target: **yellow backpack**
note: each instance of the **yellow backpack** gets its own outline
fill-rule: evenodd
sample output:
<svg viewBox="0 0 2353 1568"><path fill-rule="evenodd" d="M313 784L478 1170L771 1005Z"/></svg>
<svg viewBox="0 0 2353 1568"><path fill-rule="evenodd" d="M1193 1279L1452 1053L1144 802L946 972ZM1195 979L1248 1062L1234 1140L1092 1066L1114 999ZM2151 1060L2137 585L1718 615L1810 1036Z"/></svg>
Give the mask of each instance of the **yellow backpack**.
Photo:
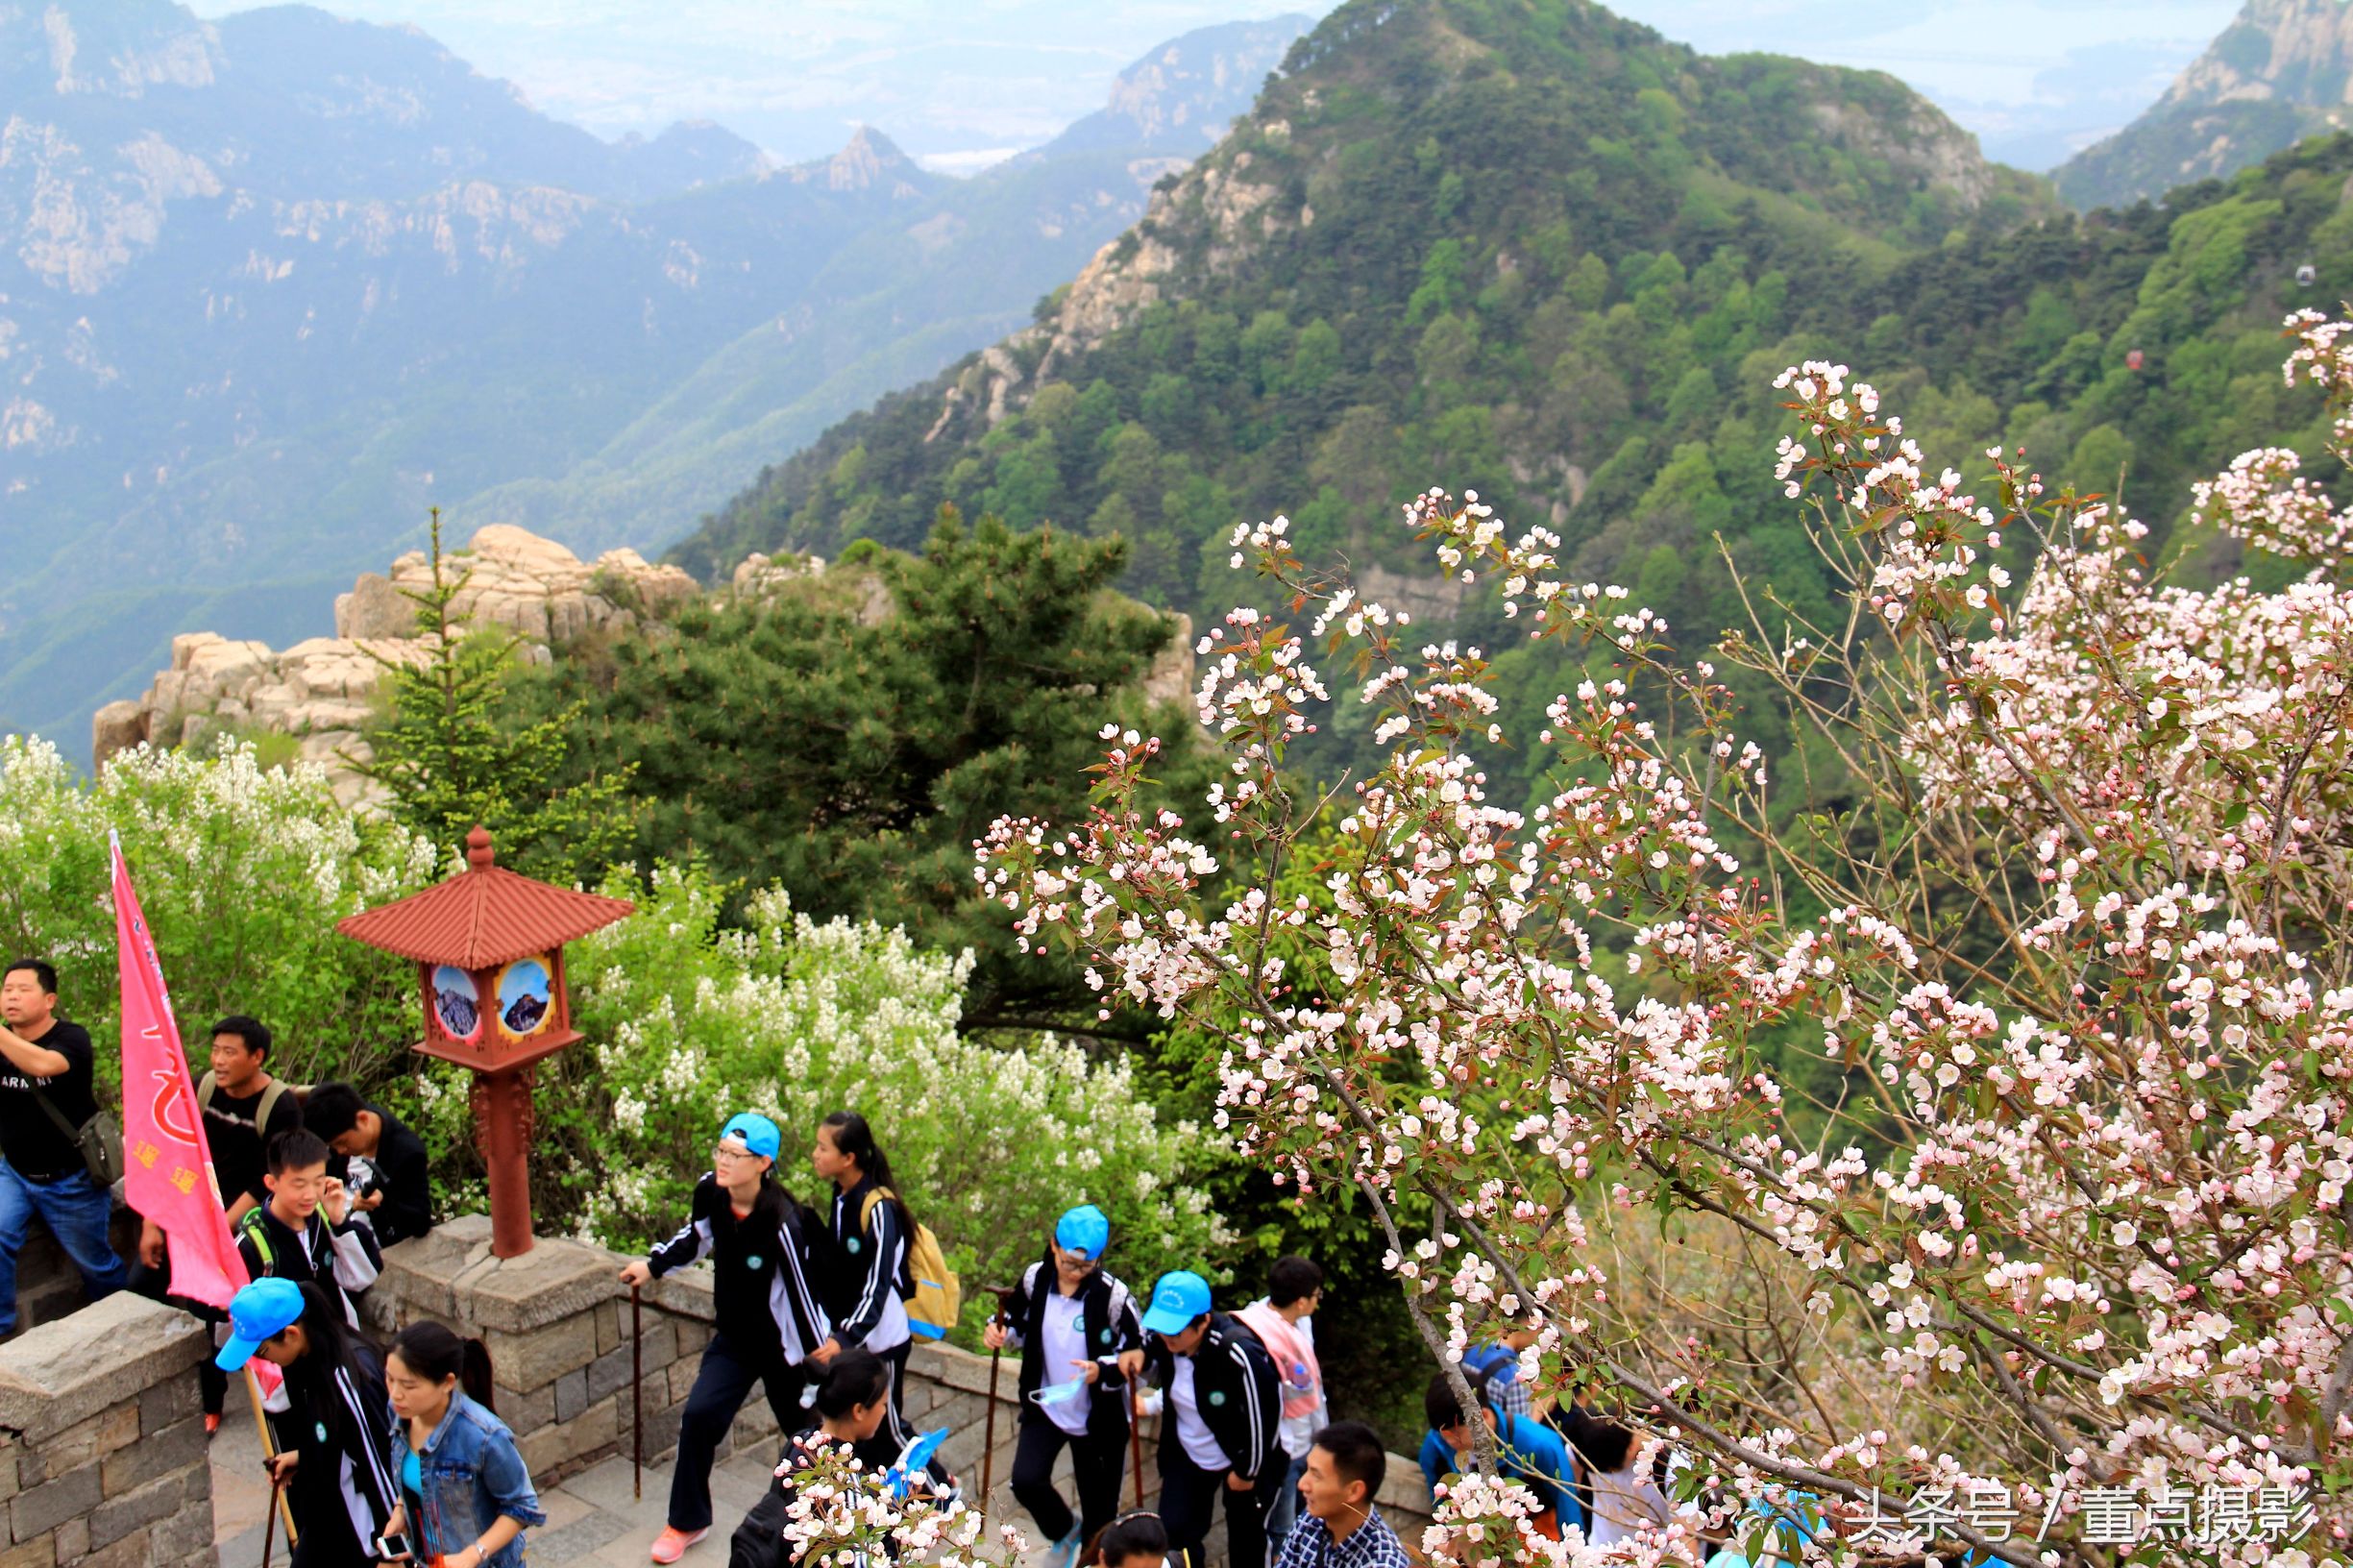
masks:
<svg viewBox="0 0 2353 1568"><path fill-rule="evenodd" d="M907 1244L906 1263L914 1283L914 1293L905 1303L910 1328L916 1335L943 1340L957 1322L961 1305L961 1283L955 1272L948 1267L937 1237L927 1226L915 1224ZM890 1189L877 1188L868 1193L859 1215L862 1229L870 1227L872 1210L880 1200L896 1197Z"/></svg>

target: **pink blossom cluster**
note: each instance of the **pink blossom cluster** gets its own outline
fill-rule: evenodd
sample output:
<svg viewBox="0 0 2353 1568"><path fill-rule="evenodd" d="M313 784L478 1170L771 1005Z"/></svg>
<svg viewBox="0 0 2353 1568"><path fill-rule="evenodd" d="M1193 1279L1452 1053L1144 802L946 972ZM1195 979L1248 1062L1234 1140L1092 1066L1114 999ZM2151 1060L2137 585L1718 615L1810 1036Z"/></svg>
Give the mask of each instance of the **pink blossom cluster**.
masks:
<svg viewBox="0 0 2353 1568"><path fill-rule="evenodd" d="M1553 787L1525 812L1490 797L1483 751L1506 739L1482 649L1408 639L1406 623L1304 565L1275 525L1235 538L1306 628L1239 609L1204 641L1199 713L1230 759L1207 804L1217 855L1138 796L1152 742L1111 729L1090 818L1063 828L1006 819L978 845L977 877L1028 941L1075 943L1104 999L1183 1017L1223 1042L1219 1121L1244 1154L1305 1187L1353 1183L1387 1236L1385 1262L1441 1362L1531 1303L1545 1326L1522 1365L1545 1388L1600 1384L1694 1457L1718 1516L1794 1487L1820 1501L1826 1559L1880 1494L2004 1487L2052 1518L2040 1545L1952 1523L1912 1545L2012 1562L2121 1560L2078 1550L2071 1498L2096 1484L2328 1487L2353 1471L2353 951L2336 934L2353 907L2353 598L2321 571L2281 592L2167 586L2139 562L2140 526L1992 452L1991 502L1927 459L1843 366L1814 361L1778 379L1796 424L1775 471L1819 527L1861 543L1849 681L1758 661L1884 798L1884 845L1832 855L1779 831L1764 757L1710 662L1677 659L1657 619L1615 586L1565 579L1547 529L1511 534L1476 497L1420 496L1405 518L1459 579L1492 581L1532 636L1564 638L1615 664L1552 699L1528 744L1558 759ZM1847 1404L1758 1381L1717 1336L1663 1334L1627 1307L1595 1238L1644 1208L1719 1225L1795 1279L1789 1317L1748 1325L1817 1345ZM1326 794L1285 763L1327 698L1311 649L1375 710L1386 764ZM1470 1560L1571 1560L1522 1539L1510 1489L1474 1476L1446 1500L1430 1543ZM2301 1542L2167 1543L2164 1561L2292 1566L2342 1556L2348 1510L2324 1496L2321 1532ZM2301 320L2291 370L2338 399L2353 386L2345 324ZM1824 1123L1794 1115L1788 1041L1844 1071L1854 1106ZM2005 534L2036 552L2022 592L1998 559ZM2218 482L2211 504L2279 512Z"/></svg>
<svg viewBox="0 0 2353 1568"><path fill-rule="evenodd" d="M872 1568L888 1562L937 1563L943 1568L1010 1568L1021 1559L1027 1544L1017 1530L1000 1525L991 1545L982 1514L959 1495L936 1496L919 1478L914 1486L901 1485L854 1458L849 1447L813 1432L795 1439L795 1448L777 1471L793 1491L781 1538L788 1544L787 1560L846 1568Z"/></svg>
<svg viewBox="0 0 2353 1568"><path fill-rule="evenodd" d="M2342 509L2300 473L2304 460L2292 450L2269 446L2242 453L2224 473L2194 487L2193 516L2198 523L2215 525L2234 537L2281 556L2314 561L2327 568L2341 567L2353 552L2353 505ZM2306 308L2288 317L2286 328L2298 343L2283 368L2289 386L2304 382L2324 389L2331 420L2327 448L2341 465L2353 461L2353 335L2346 334L2345 326Z"/></svg>

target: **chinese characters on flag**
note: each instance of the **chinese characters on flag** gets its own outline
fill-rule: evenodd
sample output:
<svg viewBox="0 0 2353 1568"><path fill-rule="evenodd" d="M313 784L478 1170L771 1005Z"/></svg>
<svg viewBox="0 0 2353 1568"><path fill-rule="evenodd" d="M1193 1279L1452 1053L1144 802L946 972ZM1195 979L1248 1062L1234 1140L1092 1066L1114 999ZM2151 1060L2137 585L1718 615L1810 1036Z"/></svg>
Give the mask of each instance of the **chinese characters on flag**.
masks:
<svg viewBox="0 0 2353 1568"><path fill-rule="evenodd" d="M159 1225L166 1235L173 1294L223 1310L249 1278L228 1225L212 1166L201 1114L156 952L117 839L112 842L112 894L117 918L126 1198L131 1209Z"/></svg>

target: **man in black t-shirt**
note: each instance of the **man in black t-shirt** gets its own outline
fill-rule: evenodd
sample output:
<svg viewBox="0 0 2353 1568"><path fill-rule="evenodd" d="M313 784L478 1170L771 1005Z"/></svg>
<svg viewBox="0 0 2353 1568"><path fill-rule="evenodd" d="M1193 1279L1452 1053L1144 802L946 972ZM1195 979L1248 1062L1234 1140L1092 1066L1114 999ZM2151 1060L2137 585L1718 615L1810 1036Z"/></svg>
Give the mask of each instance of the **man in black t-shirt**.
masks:
<svg viewBox="0 0 2353 1568"><path fill-rule="evenodd" d="M92 1046L86 1029L56 1018L58 978L52 966L38 959L18 959L0 973L0 1336L16 1327L16 1262L35 1215L41 1219L78 1266L91 1301L110 1293L125 1284L126 1266L110 1243L110 1193L91 1178L69 1127L78 1129L95 1115ZM44 1096L57 1115L42 1108Z"/></svg>
<svg viewBox="0 0 2353 1568"><path fill-rule="evenodd" d="M246 1212L267 1201L264 1150L271 1139L304 1126L301 1103L292 1087L277 1082L266 1069L273 1037L265 1025L244 1015L222 1018L211 1030L210 1072L198 1084L197 1095L208 1148L228 1221L233 1227ZM166 1266L162 1229L150 1219L144 1223L140 1246L141 1262L151 1270Z"/></svg>
<svg viewBox="0 0 2353 1568"><path fill-rule="evenodd" d="M301 1104L292 1087L275 1080L267 1069L272 1033L257 1019L241 1015L222 1018L211 1030L210 1070L196 1088L208 1149L228 1219L233 1227L250 1211L268 1200L264 1149L270 1139L303 1127ZM145 1219L139 1245L139 1266L132 1274L131 1288L153 1299L163 1299L171 1289L164 1230L152 1219ZM208 1359L198 1365L208 1432L217 1432L225 1403L226 1378ZM221 1321L218 1311L182 1302L208 1323Z"/></svg>

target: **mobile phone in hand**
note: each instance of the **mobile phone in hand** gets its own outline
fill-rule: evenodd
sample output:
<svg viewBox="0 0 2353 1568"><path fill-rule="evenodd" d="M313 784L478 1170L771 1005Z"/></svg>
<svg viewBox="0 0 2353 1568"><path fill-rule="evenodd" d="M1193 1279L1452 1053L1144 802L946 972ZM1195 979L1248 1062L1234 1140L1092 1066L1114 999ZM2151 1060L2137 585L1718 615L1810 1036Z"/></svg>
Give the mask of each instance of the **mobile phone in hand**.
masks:
<svg viewBox="0 0 2353 1568"><path fill-rule="evenodd" d="M376 1542L378 1554L381 1558L392 1559L406 1558L412 1556L412 1550L407 1537L400 1532L382 1536Z"/></svg>

